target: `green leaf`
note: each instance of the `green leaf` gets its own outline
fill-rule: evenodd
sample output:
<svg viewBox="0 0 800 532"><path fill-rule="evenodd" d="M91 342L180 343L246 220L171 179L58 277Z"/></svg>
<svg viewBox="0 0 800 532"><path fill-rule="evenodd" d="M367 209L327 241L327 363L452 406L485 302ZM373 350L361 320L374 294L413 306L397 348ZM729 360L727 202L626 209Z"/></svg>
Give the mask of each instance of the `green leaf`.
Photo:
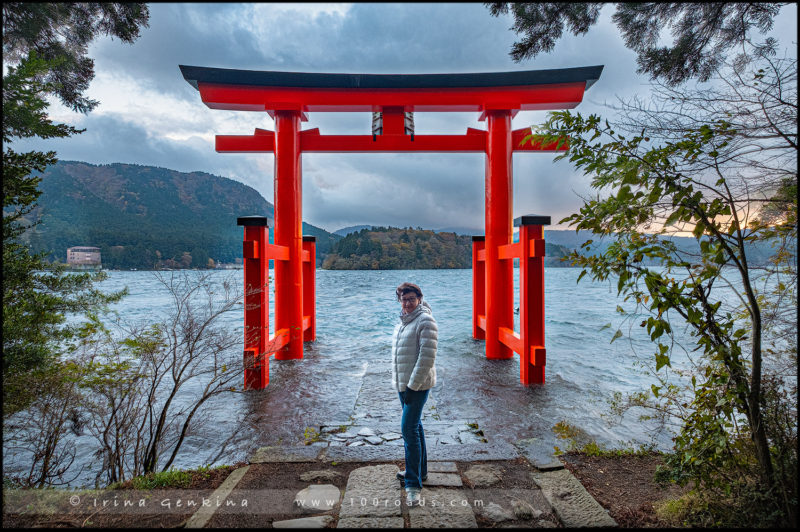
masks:
<svg viewBox="0 0 800 532"><path fill-rule="evenodd" d="M612 343L617 339L623 336L623 333L618 329L612 338L610 342L611 343Z"/></svg>
<svg viewBox="0 0 800 532"><path fill-rule="evenodd" d="M660 354L655 355L656 361L656 371L659 371L664 365L671 367L670 361L670 357L666 355Z"/></svg>
<svg viewBox="0 0 800 532"><path fill-rule="evenodd" d="M651 384L651 390L655 398L658 398L659 396L660 387L658 387L653 384Z"/></svg>

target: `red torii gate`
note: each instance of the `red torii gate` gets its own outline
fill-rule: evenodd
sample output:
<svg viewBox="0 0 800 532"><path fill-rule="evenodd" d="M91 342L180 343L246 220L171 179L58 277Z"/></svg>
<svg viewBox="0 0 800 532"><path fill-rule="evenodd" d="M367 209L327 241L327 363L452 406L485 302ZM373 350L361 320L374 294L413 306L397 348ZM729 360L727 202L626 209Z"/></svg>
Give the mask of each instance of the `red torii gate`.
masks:
<svg viewBox="0 0 800 532"><path fill-rule="evenodd" d="M264 388L269 382L268 360L273 354L277 360L303 358L303 342L315 340L315 250L313 237L302 237L302 190L301 153L312 152L486 152L485 237L473 237L473 338L485 340L487 359L505 359L520 354L520 381L525 384L545 382L543 226L550 223L550 216L523 216L513 221L520 226L520 241L512 244L512 152L517 151L554 151L555 144L520 143L531 129L511 130L511 119L519 110L547 110L576 108L586 91L600 76L603 66L496 73L395 75L305 73L224 69L179 65L184 78L199 91L202 101L211 109L267 112L275 121L275 132L256 128L253 135L216 135L216 151L231 153L261 152L275 154L274 191L275 222L274 245L267 242L267 219L259 216L240 217L237 224L244 226L245 328L245 388ZM487 130L468 128L465 135L418 135L404 133L404 112L479 112L488 125ZM321 135L317 128L301 131L300 124L313 112L383 112L383 132L379 135ZM268 334L268 260L275 260L276 291L274 336ZM520 258L520 332L513 331L513 258Z"/></svg>

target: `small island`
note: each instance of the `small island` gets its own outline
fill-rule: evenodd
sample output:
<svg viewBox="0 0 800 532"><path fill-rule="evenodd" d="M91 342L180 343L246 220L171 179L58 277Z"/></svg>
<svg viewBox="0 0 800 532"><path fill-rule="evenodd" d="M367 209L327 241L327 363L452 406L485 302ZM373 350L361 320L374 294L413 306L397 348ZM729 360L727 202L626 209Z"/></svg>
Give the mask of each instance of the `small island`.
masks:
<svg viewBox="0 0 800 532"><path fill-rule="evenodd" d="M330 254L323 260L322 268L334 270L380 270L415 269L469 269L472 265L472 237L449 232L438 232L416 228L372 227L348 234L332 246ZM566 247L547 243L546 248L547 260L546 265L551 266L567 265L560 260L571 251Z"/></svg>

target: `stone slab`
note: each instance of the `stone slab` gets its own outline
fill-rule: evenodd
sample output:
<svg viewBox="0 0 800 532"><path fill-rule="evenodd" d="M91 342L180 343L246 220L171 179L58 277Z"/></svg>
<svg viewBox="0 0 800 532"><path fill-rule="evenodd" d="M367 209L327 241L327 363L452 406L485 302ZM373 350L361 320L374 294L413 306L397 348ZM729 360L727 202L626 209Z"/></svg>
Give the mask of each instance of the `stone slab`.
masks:
<svg viewBox="0 0 800 532"><path fill-rule="evenodd" d="M467 469L463 474L471 485L477 488L488 487L498 483L502 480L502 473L499 467L489 464L477 464Z"/></svg>
<svg viewBox="0 0 800 532"><path fill-rule="evenodd" d="M274 446L260 447L249 460L250 464L257 463L294 462L316 462L318 458L325 448L306 446L292 446L288 447Z"/></svg>
<svg viewBox="0 0 800 532"><path fill-rule="evenodd" d="M401 517L401 491L395 475L400 469L394 464L384 464L357 468L350 473L338 517Z"/></svg>
<svg viewBox="0 0 800 532"><path fill-rule="evenodd" d="M456 474L431 472L429 468L428 478L421 484L430 487L462 487L463 485L460 475Z"/></svg>
<svg viewBox="0 0 800 532"><path fill-rule="evenodd" d="M309 471L304 473L299 476L300 480L306 482L318 482L316 481L333 482L343 475L339 472L331 470L316 470L314 471Z"/></svg>
<svg viewBox="0 0 800 532"><path fill-rule="evenodd" d="M489 504L483 507L480 511L481 515L495 523L511 520L515 519L515 515L510 511L497 503L491 502Z"/></svg>
<svg viewBox="0 0 800 532"><path fill-rule="evenodd" d="M463 444L469 444L488 443L484 441L485 437L484 436L480 436L471 431L467 430L461 430L458 434L459 441Z"/></svg>
<svg viewBox="0 0 800 532"><path fill-rule="evenodd" d="M430 489L423 487L421 494L421 504L408 508L411 528L478 528L472 508L472 503L465 495L463 491L447 489Z"/></svg>
<svg viewBox="0 0 800 532"><path fill-rule="evenodd" d="M324 425L320 425L320 432L325 433L335 433L339 432L341 426L348 428L352 421L344 421L342 422L330 422Z"/></svg>
<svg viewBox="0 0 800 532"><path fill-rule="evenodd" d="M273 528L324 528L335 518L330 515L322 515L320 516L309 517L279 521L275 521L271 524Z"/></svg>
<svg viewBox="0 0 800 532"><path fill-rule="evenodd" d="M353 462L386 462L399 460L403 460L405 455L404 447L401 445L392 445L385 444L376 446L369 445L365 446L327 447L322 458L327 461L335 461L340 463Z"/></svg>
<svg viewBox="0 0 800 532"><path fill-rule="evenodd" d="M535 467L541 471L547 471L563 469L564 467L563 463L553 454L554 450L551 446L536 438L518 440L515 445L521 452Z"/></svg>
<svg viewBox="0 0 800 532"><path fill-rule="evenodd" d="M589 527L616 527L617 524L604 508L592 497L575 477L566 469L544 472L535 472L531 474L533 480L541 489L543 494L564 526L568 528Z"/></svg>
<svg viewBox="0 0 800 532"><path fill-rule="evenodd" d="M211 497L221 501L225 499L249 470L250 465L233 470L225 480L213 493ZM203 528L211 518L216 510L216 506L211 505L199 508L186 522L185 528Z"/></svg>
<svg viewBox="0 0 800 532"><path fill-rule="evenodd" d="M343 424L347 426L347 431L355 434L365 427L371 429L377 434L381 434L391 432L400 432L402 411L399 407L399 402L396 414L393 418L384 420L378 420L368 423L363 421L359 422L349 421ZM425 433L430 432L440 434L450 434L457 435L463 432L474 432L467 424L471 422L466 419L449 419L445 421L435 420L431 419L423 422ZM321 425L323 434L328 425Z"/></svg>
<svg viewBox="0 0 800 532"><path fill-rule="evenodd" d="M450 462L428 461L427 466L428 472L447 473L457 473L458 471L457 467L455 462Z"/></svg>
<svg viewBox="0 0 800 532"><path fill-rule="evenodd" d="M301 511L310 513L331 510L339 502L340 492L336 486L328 484L322 485L311 485L297 493L294 500L294 506Z"/></svg>
<svg viewBox="0 0 800 532"><path fill-rule="evenodd" d="M519 450L509 443L502 440L498 440L489 443L479 444L445 445L427 446L428 460L433 459L447 461L465 461L463 462L494 460L512 460L518 458L520 454Z"/></svg>
<svg viewBox="0 0 800 532"><path fill-rule="evenodd" d="M347 517L345 518L340 518L336 528L404 528L404 521L403 517Z"/></svg>

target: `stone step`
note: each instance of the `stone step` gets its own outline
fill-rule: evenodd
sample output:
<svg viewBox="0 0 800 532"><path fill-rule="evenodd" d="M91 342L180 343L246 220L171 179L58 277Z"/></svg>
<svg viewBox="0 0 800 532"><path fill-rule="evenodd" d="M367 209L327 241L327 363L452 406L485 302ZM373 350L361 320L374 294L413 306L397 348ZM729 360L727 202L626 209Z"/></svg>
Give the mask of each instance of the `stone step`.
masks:
<svg viewBox="0 0 800 532"><path fill-rule="evenodd" d="M275 521L271 524L273 528L302 528L306 529L325 528L335 518L330 515L320 515L322 516L307 517L289 520Z"/></svg>
<svg viewBox="0 0 800 532"><path fill-rule="evenodd" d="M544 496L566 528L601 527L616 527L617 523L599 503L591 496L577 479L566 469L552 471L532 473L532 479L540 488Z"/></svg>
<svg viewBox="0 0 800 532"><path fill-rule="evenodd" d="M424 487L462 487L463 485L460 475L456 473L444 473L430 472L430 469L427 478L422 483Z"/></svg>
<svg viewBox="0 0 800 532"><path fill-rule="evenodd" d="M350 473L340 509L339 518L379 518L398 517L402 519L401 500L401 491L399 483L396 478L396 474L399 470L397 466L392 464L384 464L357 468Z"/></svg>
<svg viewBox="0 0 800 532"><path fill-rule="evenodd" d="M421 504L408 508L411 528L477 528L477 524L472 507L472 502L463 491L459 490L439 488L426 488L424 485L421 494Z"/></svg>
<svg viewBox="0 0 800 532"><path fill-rule="evenodd" d="M339 501L340 494L339 490L336 486L329 484L317 485L319 484L313 484L297 493L294 500L294 504L295 508L304 513L313 513L332 510Z"/></svg>
<svg viewBox="0 0 800 532"><path fill-rule="evenodd" d="M497 442L482 444L443 445L426 445L428 460L459 461L466 462L490 460L512 460L520 456L519 451L512 445L499 439ZM319 460L342 462L356 462L360 461L373 462L397 461L405 459L404 446L376 445L378 446L363 445L356 447L349 446L331 447L325 447L320 455Z"/></svg>

